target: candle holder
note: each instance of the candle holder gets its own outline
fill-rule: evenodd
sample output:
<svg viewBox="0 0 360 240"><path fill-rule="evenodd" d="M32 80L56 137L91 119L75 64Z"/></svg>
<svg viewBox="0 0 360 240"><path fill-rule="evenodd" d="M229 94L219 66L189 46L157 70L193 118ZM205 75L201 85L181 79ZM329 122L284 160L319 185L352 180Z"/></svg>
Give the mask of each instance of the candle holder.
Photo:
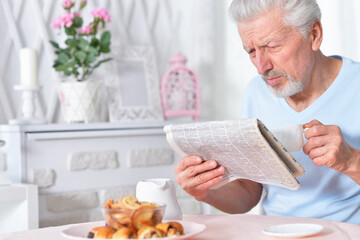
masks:
<svg viewBox="0 0 360 240"><path fill-rule="evenodd" d="M38 96L38 93L41 88L40 86L31 86L21 85L17 85L13 87L17 91L21 91L22 97L21 101L22 107L22 111L21 116L16 119L9 120L9 124L17 125L28 124L42 124L47 123L46 119L44 118L40 118L35 116L36 110L36 106L35 101Z"/></svg>

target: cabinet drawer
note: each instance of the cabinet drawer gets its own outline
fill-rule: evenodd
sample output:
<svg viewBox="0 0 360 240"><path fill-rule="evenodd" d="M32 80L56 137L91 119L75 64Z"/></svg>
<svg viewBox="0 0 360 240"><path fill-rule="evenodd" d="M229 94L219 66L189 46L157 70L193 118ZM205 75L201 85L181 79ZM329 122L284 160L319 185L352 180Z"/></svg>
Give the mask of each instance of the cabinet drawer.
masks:
<svg viewBox="0 0 360 240"><path fill-rule="evenodd" d="M160 129L137 129L94 131L44 132L26 134L26 155L25 159L27 168L25 179L29 182L33 182L34 177L34 170L45 169L53 171L54 175L54 185L49 187L40 188L40 193L53 193L116 187L122 185L135 185L140 179L164 177L174 179L174 159L175 154L171 155L171 159L164 164L149 166L131 167L127 161L132 151L154 150L161 153L161 151L171 151L168 145L163 131ZM70 156L80 153L84 153L86 158L87 154L100 154L106 152L110 152L116 155L118 166L114 168L70 170L69 161Z"/></svg>

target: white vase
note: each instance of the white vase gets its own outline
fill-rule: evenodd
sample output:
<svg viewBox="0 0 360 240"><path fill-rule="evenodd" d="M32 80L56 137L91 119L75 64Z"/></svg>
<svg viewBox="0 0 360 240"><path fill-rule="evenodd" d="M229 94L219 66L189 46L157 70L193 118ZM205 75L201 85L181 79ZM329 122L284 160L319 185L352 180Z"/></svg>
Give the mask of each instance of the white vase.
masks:
<svg viewBox="0 0 360 240"><path fill-rule="evenodd" d="M61 82L58 86L58 92L61 105L62 115L65 122L70 123L82 123L93 122L98 120L98 116L99 88L99 83L95 81L83 81L81 82Z"/></svg>

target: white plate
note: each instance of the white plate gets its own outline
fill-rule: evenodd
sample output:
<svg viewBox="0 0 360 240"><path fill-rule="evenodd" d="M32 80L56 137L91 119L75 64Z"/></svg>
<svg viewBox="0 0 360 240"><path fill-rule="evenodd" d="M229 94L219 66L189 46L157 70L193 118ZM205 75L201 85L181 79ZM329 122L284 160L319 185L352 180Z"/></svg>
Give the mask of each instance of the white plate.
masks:
<svg viewBox="0 0 360 240"><path fill-rule="evenodd" d="M286 224L271 226L266 228L262 231L263 233L271 236L282 237L303 237L313 235L322 231L325 228L321 225L317 224L299 223L295 223L297 224Z"/></svg>
<svg viewBox="0 0 360 240"><path fill-rule="evenodd" d="M67 238L72 239L80 240L89 239L87 236L90 230L95 227L99 226L103 226L98 222L96 223L87 223L76 225L62 231L62 235ZM194 236L200 233L206 229L206 227L204 224L200 224L195 222L187 221L176 221L182 224L184 228L184 235L177 237L168 237L160 238L158 239L165 240L175 240L186 239Z"/></svg>

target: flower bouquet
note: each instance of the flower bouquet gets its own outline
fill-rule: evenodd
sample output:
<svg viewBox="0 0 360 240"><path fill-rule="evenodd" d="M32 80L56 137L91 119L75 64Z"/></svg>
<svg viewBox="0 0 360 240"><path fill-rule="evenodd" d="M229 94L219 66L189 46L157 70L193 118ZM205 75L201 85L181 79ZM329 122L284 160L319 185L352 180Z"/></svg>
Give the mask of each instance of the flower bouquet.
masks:
<svg viewBox="0 0 360 240"><path fill-rule="evenodd" d="M83 17L80 13L87 4L87 0L82 0L78 6L75 1L67 0L62 2L62 6L65 10L64 15L60 16L54 20L52 27L56 29L64 30L66 37L65 43L60 46L56 41L50 41L55 50L56 58L53 66L56 71L61 72L66 79L77 80L75 81L64 81L59 84L59 97L62 109L62 114L65 121L69 123L78 122L91 122L99 120L99 81L88 81L94 70L102 64L111 60L111 58L101 58L101 55L110 52L110 41L111 35L109 31L104 31L106 22L110 22L111 18L106 9L97 7L91 11L92 20L89 25L84 25Z"/></svg>
<svg viewBox="0 0 360 240"><path fill-rule="evenodd" d="M110 52L110 43L111 35L109 31L103 31L99 39L98 34L99 30L105 29L105 23L110 22L111 18L107 10L97 7L91 12L92 21L89 25L83 26L83 19L80 12L86 6L87 2L86 0L81 1L78 12L74 10L75 6L75 2L70 0L66 0L61 4L65 10L65 14L55 19L52 26L55 29L61 29L63 28L67 36L64 47L61 47L56 41L50 41L55 50L57 57L53 66L56 71L61 72L66 76L73 76L78 81L82 81L87 79L97 67L106 62L111 60L111 58L102 59L97 61L101 54Z"/></svg>

